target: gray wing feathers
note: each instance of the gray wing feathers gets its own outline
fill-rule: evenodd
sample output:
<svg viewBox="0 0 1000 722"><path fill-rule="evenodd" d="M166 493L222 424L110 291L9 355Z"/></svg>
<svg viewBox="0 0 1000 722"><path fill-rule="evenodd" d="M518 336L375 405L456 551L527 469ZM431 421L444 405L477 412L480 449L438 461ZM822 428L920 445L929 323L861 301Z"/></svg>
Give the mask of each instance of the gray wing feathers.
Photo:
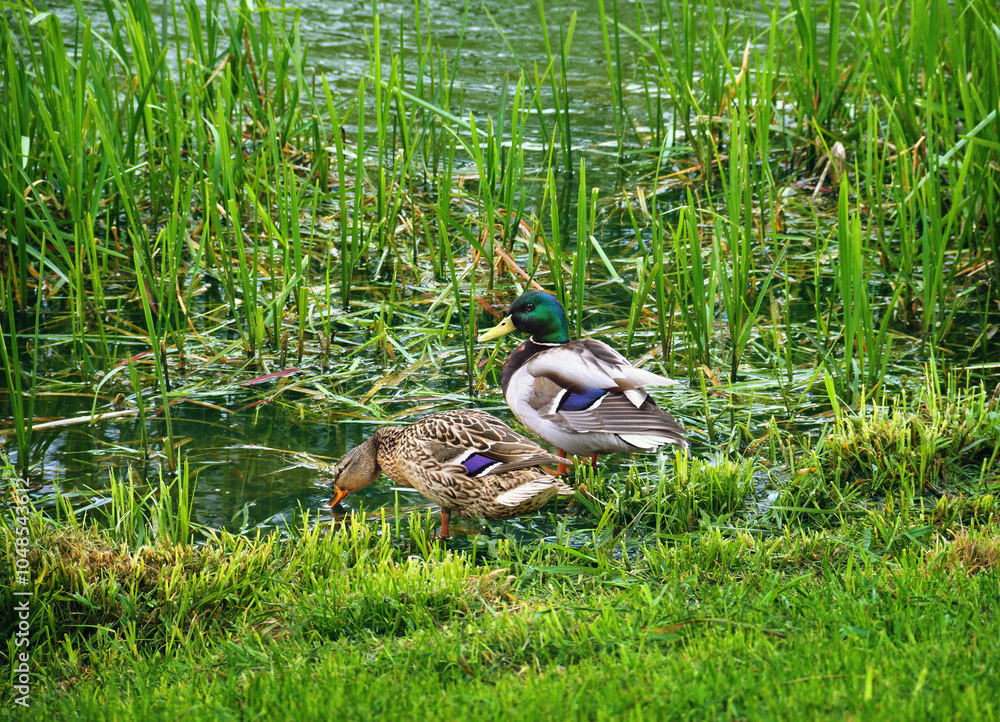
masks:
<svg viewBox="0 0 1000 722"><path fill-rule="evenodd" d="M610 393L601 400L600 404L588 409L577 411L560 411L556 416L561 418L570 429L583 432L593 431L651 436L661 436L681 444L686 431L671 415L665 412L651 399L647 398L638 409L621 394Z"/></svg>
<svg viewBox="0 0 1000 722"><path fill-rule="evenodd" d="M637 407L646 398L642 387L648 385L672 385L673 380L633 366L620 354L602 342L591 339L581 339L536 355L524 366L532 377L547 377L563 387L572 389L579 386L638 393L628 393Z"/></svg>

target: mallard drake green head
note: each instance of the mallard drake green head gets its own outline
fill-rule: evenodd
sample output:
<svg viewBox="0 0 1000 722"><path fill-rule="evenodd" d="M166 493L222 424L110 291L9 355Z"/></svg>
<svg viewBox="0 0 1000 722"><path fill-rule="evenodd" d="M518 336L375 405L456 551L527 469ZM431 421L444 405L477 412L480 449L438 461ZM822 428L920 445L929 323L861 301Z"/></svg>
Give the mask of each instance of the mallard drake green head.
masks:
<svg viewBox="0 0 1000 722"><path fill-rule="evenodd" d="M478 342L495 340L515 331L529 334L529 338L513 352L504 364L501 382L504 395L515 416L534 433L559 449L559 454L589 455L595 465L598 454L638 451L652 451L667 443L686 447L685 430L671 415L663 411L645 391L645 385L667 385L675 383L668 378L634 367L623 356L603 342L592 339L569 340L566 314L558 300L547 292L530 291L518 297L501 323L479 335Z"/></svg>
<svg viewBox="0 0 1000 722"><path fill-rule="evenodd" d="M523 294L514 301L507 316L495 327L480 334L477 340L481 342L487 342L516 331L528 334L536 344L561 344L569 341L567 316L562 306L552 294L541 291L531 291Z"/></svg>
<svg viewBox="0 0 1000 722"><path fill-rule="evenodd" d="M560 459L514 431L498 419L481 410L463 409L432 414L404 427L382 427L370 438L344 455L334 468L332 507L347 496L371 484L383 473L398 483L411 487L441 507L443 537L449 536L449 520L452 510L467 516L491 519L505 519L536 510L556 495L572 495L574 491L540 466L544 463L560 463Z"/></svg>

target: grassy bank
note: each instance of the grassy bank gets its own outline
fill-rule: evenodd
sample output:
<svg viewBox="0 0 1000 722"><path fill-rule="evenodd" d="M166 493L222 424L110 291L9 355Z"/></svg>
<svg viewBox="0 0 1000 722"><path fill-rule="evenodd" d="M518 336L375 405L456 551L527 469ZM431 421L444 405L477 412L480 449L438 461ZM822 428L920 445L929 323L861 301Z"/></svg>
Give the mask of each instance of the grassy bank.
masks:
<svg viewBox="0 0 1000 722"><path fill-rule="evenodd" d="M35 677L33 716L167 717L179 710L294 716L304 714L419 716L432 705L448 718L458 718L470 703L490 718L520 708L526 718L543 708L576 716L703 714L762 717L813 714L986 718L996 713L997 620L991 602L998 593L996 566L1000 549L996 528L942 535L904 529L899 540L878 539L878 524L860 522L820 532L793 530L771 538L704 531L676 543L631 549L621 561L593 565L587 555L608 556L621 542L611 535L580 552L551 542L529 550L504 547L479 551L484 563L471 565L470 555L428 550L417 559L389 544L389 527L355 525L351 530L301 530L288 540L221 538L198 550L165 544L131 552L94 533L33 529L46 552L35 568L44 578L36 602L57 620L46 664ZM913 520L923 527L935 526L930 516Z"/></svg>
<svg viewBox="0 0 1000 722"><path fill-rule="evenodd" d="M984 719L997 715L999 632L996 614L1000 536L997 522L968 531L955 526L946 534L933 514L916 517L892 539L880 533L891 520L873 511L871 517L817 532L794 527L774 536L706 529L670 543L626 546L616 534L597 535L575 548L550 540L526 548L503 542L455 554L413 543L394 545L388 525L355 523L350 529L300 529L288 539L235 539L226 534L198 549L162 544L133 551L112 544L102 535L35 526L33 532L45 558L36 560L38 606L50 620L33 681L30 718L168 718L180 713L239 718L250 716L427 717L536 718L541 711L563 718L635 718L714 715L757 719L846 715L895 719Z"/></svg>

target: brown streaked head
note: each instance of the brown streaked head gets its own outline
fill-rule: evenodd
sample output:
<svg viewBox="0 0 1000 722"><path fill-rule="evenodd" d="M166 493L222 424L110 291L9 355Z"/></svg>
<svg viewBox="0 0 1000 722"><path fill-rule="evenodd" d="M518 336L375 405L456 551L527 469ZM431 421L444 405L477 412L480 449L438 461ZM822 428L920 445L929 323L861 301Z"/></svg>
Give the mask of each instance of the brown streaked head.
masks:
<svg viewBox="0 0 1000 722"><path fill-rule="evenodd" d="M379 476L381 472L377 459L376 437L373 436L344 455L333 469L333 482L334 492L329 504L332 508L350 494L371 485Z"/></svg>

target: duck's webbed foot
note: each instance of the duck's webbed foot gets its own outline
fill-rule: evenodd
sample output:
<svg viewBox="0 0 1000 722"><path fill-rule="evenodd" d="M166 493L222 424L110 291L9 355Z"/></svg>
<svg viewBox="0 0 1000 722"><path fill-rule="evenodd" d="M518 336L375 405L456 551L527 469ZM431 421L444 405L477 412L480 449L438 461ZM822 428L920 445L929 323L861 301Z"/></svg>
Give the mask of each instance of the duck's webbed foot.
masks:
<svg viewBox="0 0 1000 722"><path fill-rule="evenodd" d="M449 508L441 507L441 530L439 536L442 539L446 539L450 537L449 525L451 512Z"/></svg>

